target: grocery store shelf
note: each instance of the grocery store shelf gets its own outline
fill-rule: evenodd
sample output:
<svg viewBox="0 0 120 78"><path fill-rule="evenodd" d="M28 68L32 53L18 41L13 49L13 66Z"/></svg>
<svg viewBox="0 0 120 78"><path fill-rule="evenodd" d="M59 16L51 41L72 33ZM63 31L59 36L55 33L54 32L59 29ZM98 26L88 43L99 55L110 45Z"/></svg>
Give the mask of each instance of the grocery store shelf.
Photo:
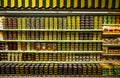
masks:
<svg viewBox="0 0 120 78"><path fill-rule="evenodd" d="M0 40L0 42L102 42L102 40Z"/></svg>
<svg viewBox="0 0 120 78"><path fill-rule="evenodd" d="M120 56L120 54L108 54L106 53L101 55L108 56Z"/></svg>
<svg viewBox="0 0 120 78"><path fill-rule="evenodd" d="M120 35L120 33L116 32L114 33L103 33L103 35Z"/></svg>
<svg viewBox="0 0 120 78"><path fill-rule="evenodd" d="M119 25L120 27L120 24L103 24L101 25L108 26L115 26Z"/></svg>
<svg viewBox="0 0 120 78"><path fill-rule="evenodd" d="M83 31L87 32L96 31L104 31L101 29L0 29L0 31Z"/></svg>
<svg viewBox="0 0 120 78"><path fill-rule="evenodd" d="M108 46L113 47L111 46L116 47L120 47L120 44L103 44L103 46Z"/></svg>
<svg viewBox="0 0 120 78"><path fill-rule="evenodd" d="M30 51L32 50L28 51L24 51L14 50L0 50L0 53L102 53L102 51L34 51L36 50Z"/></svg>
<svg viewBox="0 0 120 78"><path fill-rule="evenodd" d="M0 61L0 63L46 63L50 64L48 63L52 64L56 64L61 63L59 64L63 63L68 64L73 64L78 63L83 64L96 63L101 63L101 61L63 61L65 62L61 61L55 61L57 62L53 61Z"/></svg>

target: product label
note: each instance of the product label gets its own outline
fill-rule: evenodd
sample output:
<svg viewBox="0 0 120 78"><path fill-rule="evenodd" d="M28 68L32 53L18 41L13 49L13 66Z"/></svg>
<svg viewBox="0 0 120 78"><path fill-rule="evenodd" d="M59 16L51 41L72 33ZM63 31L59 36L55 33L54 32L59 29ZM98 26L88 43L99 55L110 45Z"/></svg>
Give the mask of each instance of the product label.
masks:
<svg viewBox="0 0 120 78"><path fill-rule="evenodd" d="M39 0L39 8L43 7L43 0Z"/></svg>
<svg viewBox="0 0 120 78"><path fill-rule="evenodd" d="M75 16L72 16L72 29L75 29L75 24L76 20L75 22Z"/></svg>
<svg viewBox="0 0 120 78"><path fill-rule="evenodd" d="M53 29L53 18L51 16L49 22L50 20L49 24L50 22L50 29Z"/></svg>
<svg viewBox="0 0 120 78"><path fill-rule="evenodd" d="M85 6L85 0L81 0L81 8L84 8Z"/></svg>
<svg viewBox="0 0 120 78"><path fill-rule="evenodd" d="M76 29L80 29L80 16L76 16Z"/></svg>
<svg viewBox="0 0 120 78"><path fill-rule="evenodd" d="M48 17L45 17L45 29L49 29L48 22Z"/></svg>
<svg viewBox="0 0 120 78"><path fill-rule="evenodd" d="M53 0L53 7L54 9L57 5L57 0Z"/></svg>
<svg viewBox="0 0 120 78"><path fill-rule="evenodd" d="M60 0L60 7L61 9L64 5L64 0Z"/></svg>
<svg viewBox="0 0 120 78"><path fill-rule="evenodd" d="M18 0L18 8L22 7L22 0Z"/></svg>

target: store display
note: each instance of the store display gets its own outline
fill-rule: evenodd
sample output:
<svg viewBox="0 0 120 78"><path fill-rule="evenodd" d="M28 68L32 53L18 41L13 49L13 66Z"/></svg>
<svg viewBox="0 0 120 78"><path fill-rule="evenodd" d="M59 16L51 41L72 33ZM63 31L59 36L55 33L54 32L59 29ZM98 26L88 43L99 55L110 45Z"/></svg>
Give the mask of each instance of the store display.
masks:
<svg viewBox="0 0 120 78"><path fill-rule="evenodd" d="M0 77L5 75L9 76L14 75L19 76L17 75L24 76L35 76L39 75L41 77L79 77L77 76L84 77L104 77L102 76L111 77L120 77L120 63L119 65L120 57L119 58L120 51L119 47L120 41L119 32L120 34L120 16L116 14L117 13L112 14L111 10L118 12L120 8L120 0L0 0L0 7L1 11L4 10L13 10L13 11L2 12L0 18ZM106 14L109 12L101 12L104 10L109 10L110 14ZM89 11L84 13L78 11L85 11ZM89 12L91 10L94 10L95 12ZM15 10L19 11L15 13L14 10ZM46 11L40 11L42 10L48 10ZM48 12L45 15L44 12ZM100 12L97 12L96 11L100 10ZM30 13L26 13L30 11ZM101 53L102 51L103 49L103 53ZM40 12L36 11L39 10ZM103 33L102 31L103 28Z"/></svg>

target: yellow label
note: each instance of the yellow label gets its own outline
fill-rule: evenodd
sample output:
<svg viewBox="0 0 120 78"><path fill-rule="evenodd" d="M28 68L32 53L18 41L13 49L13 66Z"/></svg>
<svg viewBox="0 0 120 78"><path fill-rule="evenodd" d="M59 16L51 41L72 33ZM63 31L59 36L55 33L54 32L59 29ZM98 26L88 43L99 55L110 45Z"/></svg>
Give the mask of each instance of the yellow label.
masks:
<svg viewBox="0 0 120 78"><path fill-rule="evenodd" d="M11 0L11 7L15 7L15 0Z"/></svg>
<svg viewBox="0 0 120 78"><path fill-rule="evenodd" d="M101 32L99 32L98 35L98 39L96 40L101 40Z"/></svg>
<svg viewBox="0 0 120 78"><path fill-rule="evenodd" d="M85 4L85 0L81 0L81 8L84 8Z"/></svg>
<svg viewBox="0 0 120 78"><path fill-rule="evenodd" d="M22 7L22 0L18 0L18 8Z"/></svg>
<svg viewBox="0 0 120 78"><path fill-rule="evenodd" d="M70 32L67 32L66 36L67 34L67 40L70 40Z"/></svg>
<svg viewBox="0 0 120 78"><path fill-rule="evenodd" d="M94 29L97 29L98 21L98 17L96 15L94 18Z"/></svg>
<svg viewBox="0 0 120 78"><path fill-rule="evenodd" d="M22 33L22 40L26 40L26 32L24 30Z"/></svg>
<svg viewBox="0 0 120 78"><path fill-rule="evenodd" d="M66 28L71 29L71 16L69 16L67 17L67 21L68 27Z"/></svg>
<svg viewBox="0 0 120 78"><path fill-rule="evenodd" d="M8 0L4 0L4 7L7 7L8 5Z"/></svg>
<svg viewBox="0 0 120 78"><path fill-rule="evenodd" d="M80 29L80 16L76 16L76 29Z"/></svg>
<svg viewBox="0 0 120 78"><path fill-rule="evenodd" d="M50 0L46 0L46 8L50 7Z"/></svg>
<svg viewBox="0 0 120 78"><path fill-rule="evenodd" d="M18 42L18 50L21 50L21 44L22 43Z"/></svg>
<svg viewBox="0 0 120 78"><path fill-rule="evenodd" d="M21 32L18 32L18 40L21 40Z"/></svg>
<svg viewBox="0 0 120 78"><path fill-rule="evenodd" d="M26 18L22 18L22 29L26 29Z"/></svg>
<svg viewBox="0 0 120 78"><path fill-rule="evenodd" d="M43 7L43 0L39 0L39 8Z"/></svg>
<svg viewBox="0 0 120 78"><path fill-rule="evenodd" d="M27 45L27 49L29 52L30 48L30 43L28 41Z"/></svg>
<svg viewBox="0 0 120 78"><path fill-rule="evenodd" d="M21 18L17 18L18 24L18 29L21 29Z"/></svg>
<svg viewBox="0 0 120 78"><path fill-rule="evenodd" d="M4 33L0 32L0 40L3 40L3 34Z"/></svg>
<svg viewBox="0 0 120 78"><path fill-rule="evenodd" d="M44 40L48 40L48 32L44 32Z"/></svg>
<svg viewBox="0 0 120 78"><path fill-rule="evenodd" d="M88 8L91 8L91 0L88 0Z"/></svg>
<svg viewBox="0 0 120 78"><path fill-rule="evenodd" d="M54 9L57 5L57 0L53 0L53 7Z"/></svg>
<svg viewBox="0 0 120 78"><path fill-rule="evenodd" d="M74 0L74 8L77 8L78 4L78 0Z"/></svg>
<svg viewBox="0 0 120 78"><path fill-rule="evenodd" d="M115 4L115 8L118 8L119 6L119 0L116 0Z"/></svg>
<svg viewBox="0 0 120 78"><path fill-rule="evenodd" d="M71 0L67 0L67 7L68 9L71 5Z"/></svg>
<svg viewBox="0 0 120 78"><path fill-rule="evenodd" d="M45 29L48 29L48 17L46 17L45 20Z"/></svg>
<svg viewBox="0 0 120 78"><path fill-rule="evenodd" d="M33 9L36 5L36 0L32 0L32 7Z"/></svg>
<svg viewBox="0 0 120 78"><path fill-rule="evenodd" d="M63 29L66 29L67 24L66 26L67 22L67 19L65 18L63 18Z"/></svg>
<svg viewBox="0 0 120 78"><path fill-rule="evenodd" d="M53 34L53 40L56 40L56 35L57 35L55 31Z"/></svg>
<svg viewBox="0 0 120 78"><path fill-rule="evenodd" d="M57 32L57 39L60 40L61 40L61 32Z"/></svg>
<svg viewBox="0 0 120 78"><path fill-rule="evenodd" d="M54 18L50 17L50 29L53 29L53 19Z"/></svg>
<svg viewBox="0 0 120 78"><path fill-rule="evenodd" d="M29 7L29 0L25 0L25 8Z"/></svg>
<svg viewBox="0 0 120 78"><path fill-rule="evenodd" d="M15 56L15 61L18 61L18 53L16 53Z"/></svg>
<svg viewBox="0 0 120 78"><path fill-rule="evenodd" d="M75 29L75 16L72 16L72 29Z"/></svg>
<svg viewBox="0 0 120 78"><path fill-rule="evenodd" d="M95 8L99 7L98 6L98 0L95 0Z"/></svg>
<svg viewBox="0 0 120 78"><path fill-rule="evenodd" d="M78 43L75 43L75 51L78 51Z"/></svg>
<svg viewBox="0 0 120 78"><path fill-rule="evenodd" d="M1 0L0 1L0 7L3 7L2 4Z"/></svg>
<svg viewBox="0 0 120 78"><path fill-rule="evenodd" d="M101 5L103 9L105 6L105 0L102 0L102 4Z"/></svg>
<svg viewBox="0 0 120 78"><path fill-rule="evenodd" d="M49 32L49 40L52 40L52 32Z"/></svg>
<svg viewBox="0 0 120 78"><path fill-rule="evenodd" d="M11 54L12 53L8 53L8 61L12 61L10 60Z"/></svg>
<svg viewBox="0 0 120 78"><path fill-rule="evenodd" d="M58 18L59 22L59 29L62 29L62 18Z"/></svg>
<svg viewBox="0 0 120 78"><path fill-rule="evenodd" d="M71 40L74 40L74 32L71 32Z"/></svg>
<svg viewBox="0 0 120 78"><path fill-rule="evenodd" d="M12 61L14 61L14 53L12 53Z"/></svg>
<svg viewBox="0 0 120 78"><path fill-rule="evenodd" d="M79 40L79 33L77 31L75 34L75 40Z"/></svg>
<svg viewBox="0 0 120 78"><path fill-rule="evenodd" d="M102 16L99 16L99 29L102 29Z"/></svg>
<svg viewBox="0 0 120 78"><path fill-rule="evenodd" d="M64 0L60 0L60 7L61 9L64 5Z"/></svg>
<svg viewBox="0 0 120 78"><path fill-rule="evenodd" d="M57 19L58 18L54 17L54 29L57 29Z"/></svg>
<svg viewBox="0 0 120 78"><path fill-rule="evenodd" d="M40 40L43 40L43 32L40 32Z"/></svg>
<svg viewBox="0 0 120 78"><path fill-rule="evenodd" d="M96 40L96 33L94 31L93 36L93 40Z"/></svg>
<svg viewBox="0 0 120 78"><path fill-rule="evenodd" d="M22 53L20 53L19 56L19 61L23 60L22 59Z"/></svg>
<svg viewBox="0 0 120 78"><path fill-rule="evenodd" d="M109 0L108 7L108 8L112 8L112 0Z"/></svg>

